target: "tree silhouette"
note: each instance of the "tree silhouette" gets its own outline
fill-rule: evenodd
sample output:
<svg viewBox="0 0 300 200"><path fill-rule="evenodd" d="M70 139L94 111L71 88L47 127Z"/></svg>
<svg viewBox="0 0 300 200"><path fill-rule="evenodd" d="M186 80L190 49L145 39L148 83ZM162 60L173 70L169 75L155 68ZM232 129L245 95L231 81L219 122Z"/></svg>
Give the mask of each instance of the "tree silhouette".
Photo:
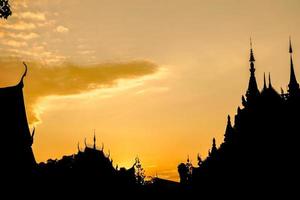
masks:
<svg viewBox="0 0 300 200"><path fill-rule="evenodd" d="M145 173L144 169L143 169L139 158L137 156L136 161L136 166L135 164L136 170L136 180L138 185L144 185L145 181L144 178L145 180Z"/></svg>
<svg viewBox="0 0 300 200"><path fill-rule="evenodd" d="M0 0L0 18L2 18L7 19L12 13L10 8L10 4L9 4L8 0Z"/></svg>

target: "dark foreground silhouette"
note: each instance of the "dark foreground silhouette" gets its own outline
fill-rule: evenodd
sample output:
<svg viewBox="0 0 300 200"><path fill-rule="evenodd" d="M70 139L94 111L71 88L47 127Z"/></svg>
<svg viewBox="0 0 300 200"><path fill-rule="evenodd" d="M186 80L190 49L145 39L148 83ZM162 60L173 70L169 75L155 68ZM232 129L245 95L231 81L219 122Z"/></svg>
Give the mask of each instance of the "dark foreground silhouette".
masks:
<svg viewBox="0 0 300 200"><path fill-rule="evenodd" d="M20 81L17 85L0 89L0 119L1 151L0 178L1 184L15 191L26 188L28 192L38 191L48 195L62 193L67 196L86 195L99 196L104 195L128 197L135 199L146 198L181 198L186 199L192 196L200 198L227 196L233 197L241 193L245 196L262 194L273 195L278 193L291 194L296 194L299 167L298 160L299 155L298 138L300 131L300 89L295 75L292 57L292 48L290 42L290 79L287 92L282 91L280 95L273 87L269 76L268 86L264 75L264 84L263 89L259 90L256 82L253 50L251 45L250 58L250 78L246 96L242 96L242 102L243 108L238 107L233 126L229 115L225 134L224 141L218 148L214 138L212 147L207 158L203 160L198 156L198 167L193 167L189 160L185 164L181 163L178 167L180 178L180 184L175 182L156 178L149 182L145 182L142 168L138 158L130 169L114 167L110 155L105 154L104 149L97 149L95 136L93 146L86 145L82 151L78 146L78 151L75 155L65 156L60 160L49 160L45 163L36 163L31 146L33 145L35 129L30 133L27 120L22 89L24 85L23 80L26 75L27 67L24 62L25 71Z"/></svg>
<svg viewBox="0 0 300 200"><path fill-rule="evenodd" d="M198 167L193 167L188 158L187 164L182 163L177 167L180 175L181 184L194 190L211 191L216 192L211 194L212 197L220 195L232 195L238 192L245 194L245 195L262 193L271 195L280 194L295 194L299 186L299 147L300 121L300 89L295 74L292 55L292 46L290 40L289 54L290 52L290 77L287 92L282 89L281 95L273 88L270 73L267 85L265 74L263 89L259 91L256 80L254 63L255 61L251 43L250 58L250 78L246 96L242 96L242 102L243 108L238 107L233 126L229 115L224 137L224 142L217 148L215 139L213 139L212 147L209 151L209 155L204 161L198 154Z"/></svg>

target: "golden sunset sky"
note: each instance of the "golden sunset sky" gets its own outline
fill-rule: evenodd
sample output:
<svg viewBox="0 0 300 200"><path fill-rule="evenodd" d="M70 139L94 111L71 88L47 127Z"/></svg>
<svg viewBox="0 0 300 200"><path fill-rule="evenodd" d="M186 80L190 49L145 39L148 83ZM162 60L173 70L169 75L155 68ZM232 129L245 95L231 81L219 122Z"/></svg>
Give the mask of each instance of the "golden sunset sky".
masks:
<svg viewBox="0 0 300 200"><path fill-rule="evenodd" d="M23 70L22 61L26 61L29 69L25 82L24 92L30 128L37 127L33 149L38 162L54 159L77 152L77 142L84 148L84 137L91 144L95 128L99 147L104 143L106 152L110 151L115 165L130 167L134 162L135 157L139 156L148 176L157 176L178 181L177 166L180 162L185 162L188 154L195 166L197 152L204 158L211 145L211 139L215 136L219 145L222 141L228 113L233 117L241 101L241 95L245 94L249 76L249 38L252 37L256 64L256 76L261 89L264 72L271 72L273 85L279 92L281 86L285 91L289 77L288 36L292 36L294 51L294 61L296 74L300 74L300 1L295 0L141 0L10 0L13 14L9 19L0 21L0 88L18 83Z"/></svg>

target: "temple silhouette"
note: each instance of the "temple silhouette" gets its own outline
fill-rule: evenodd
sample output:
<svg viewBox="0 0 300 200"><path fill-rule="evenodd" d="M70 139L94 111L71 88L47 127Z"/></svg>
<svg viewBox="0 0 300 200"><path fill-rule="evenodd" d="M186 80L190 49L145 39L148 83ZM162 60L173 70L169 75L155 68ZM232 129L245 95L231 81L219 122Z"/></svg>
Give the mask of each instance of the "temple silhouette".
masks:
<svg viewBox="0 0 300 200"><path fill-rule="evenodd" d="M140 161L137 157L130 169L114 167L112 158L104 150L104 146L98 149L94 133L93 145L88 145L85 140L85 146L82 150L78 145L78 152L72 155L64 156L58 160L49 159L47 162L37 163L31 147L34 141L35 128L30 132L27 120L23 94L24 80L27 73L27 66L24 62L25 70L18 84L0 89L0 110L1 156L0 173L1 181L8 179L27 181L34 181L36 186L42 186L47 192L49 188L56 191L67 186L73 190L86 192L92 189L105 191L109 188L115 191L140 192L144 194L165 194L177 196L201 192L205 194L217 194L211 191L220 191L231 194L237 191L246 193L255 193L259 191L268 191L267 187L274 191L278 188L288 187L291 191L298 178L299 165L298 160L299 155L298 138L300 131L299 115L300 111L300 89L296 78L293 61L293 53L291 41L289 39L290 67L290 78L287 91L282 90L279 94L273 87L270 74L268 76L268 84L264 73L264 86L259 90L255 75L255 59L251 41L250 56L250 77L246 94L242 96L242 107L238 107L233 124L230 116L228 116L223 142L218 146L214 138L207 158L203 159L198 155L198 166L193 166L189 158L186 163L179 164L178 169L180 180L180 185L175 182L161 179L157 177L150 182L144 182L144 176Z"/></svg>
<svg viewBox="0 0 300 200"><path fill-rule="evenodd" d="M123 167L119 168L113 166L113 161L110 157L110 153L106 154L103 145L101 149L97 147L95 133L93 140L93 145L88 145L85 139L85 148L81 150L78 143L78 152L72 155L64 156L58 160L49 159L47 162L37 163L32 150L32 145L34 140L35 128L30 132L27 119L23 93L23 89L24 85L23 81L27 73L27 66L24 62L25 70L18 84L8 87L0 88L0 124L1 144L0 183L9 182L14 183L13 188L18 188L15 183L19 183L19 189L34 186L47 192L51 189L58 192L62 188L71 187L80 191L85 192L91 189L96 188L101 186L103 190L108 189L135 191L137 187L141 185L140 179L143 174L138 171L142 169L139 158L136 159L131 168L127 169ZM85 181L87 184L82 185L77 183ZM93 184L96 180L98 184Z"/></svg>
<svg viewBox="0 0 300 200"><path fill-rule="evenodd" d="M263 89L259 90L255 75L255 59L251 39L250 42L250 78L246 94L242 96L242 108L238 106L233 125L230 115L228 117L223 141L218 148L214 137L212 141L212 146L208 153L208 157L203 160L199 155L197 156L198 166L194 167L188 158L187 163L182 163L178 166L178 170L180 177L180 183L185 187L203 191L216 191L233 194L238 191L247 194L251 194L263 191L265 193L269 190L275 194L280 191L293 190L298 180L299 168L298 160L299 156L299 150L298 141L300 130L299 116L300 112L300 91L294 70L292 45L290 38L289 42L290 64L290 77L287 92L282 89L280 94L273 87L270 74L268 76L268 84L264 73Z"/></svg>

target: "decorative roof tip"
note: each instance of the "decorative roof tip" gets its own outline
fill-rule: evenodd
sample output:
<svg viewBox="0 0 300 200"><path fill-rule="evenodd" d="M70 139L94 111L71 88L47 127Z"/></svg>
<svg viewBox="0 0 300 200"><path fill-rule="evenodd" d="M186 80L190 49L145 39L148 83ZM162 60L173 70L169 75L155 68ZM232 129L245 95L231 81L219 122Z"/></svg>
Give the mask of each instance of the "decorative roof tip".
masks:
<svg viewBox="0 0 300 200"><path fill-rule="evenodd" d="M250 57L249 61L251 62L255 62L255 60L253 52L252 41L251 36L250 39Z"/></svg>
<svg viewBox="0 0 300 200"><path fill-rule="evenodd" d="M270 71L269 74L269 88L272 88L272 85Z"/></svg>
<svg viewBox="0 0 300 200"><path fill-rule="evenodd" d="M23 74L19 83L20 84L24 83L23 82L24 77L27 75L27 70L28 68L25 62L23 62L23 64L25 68L25 70Z"/></svg>
<svg viewBox="0 0 300 200"><path fill-rule="evenodd" d="M293 52L292 47L291 36L289 36L289 53L292 54Z"/></svg>

